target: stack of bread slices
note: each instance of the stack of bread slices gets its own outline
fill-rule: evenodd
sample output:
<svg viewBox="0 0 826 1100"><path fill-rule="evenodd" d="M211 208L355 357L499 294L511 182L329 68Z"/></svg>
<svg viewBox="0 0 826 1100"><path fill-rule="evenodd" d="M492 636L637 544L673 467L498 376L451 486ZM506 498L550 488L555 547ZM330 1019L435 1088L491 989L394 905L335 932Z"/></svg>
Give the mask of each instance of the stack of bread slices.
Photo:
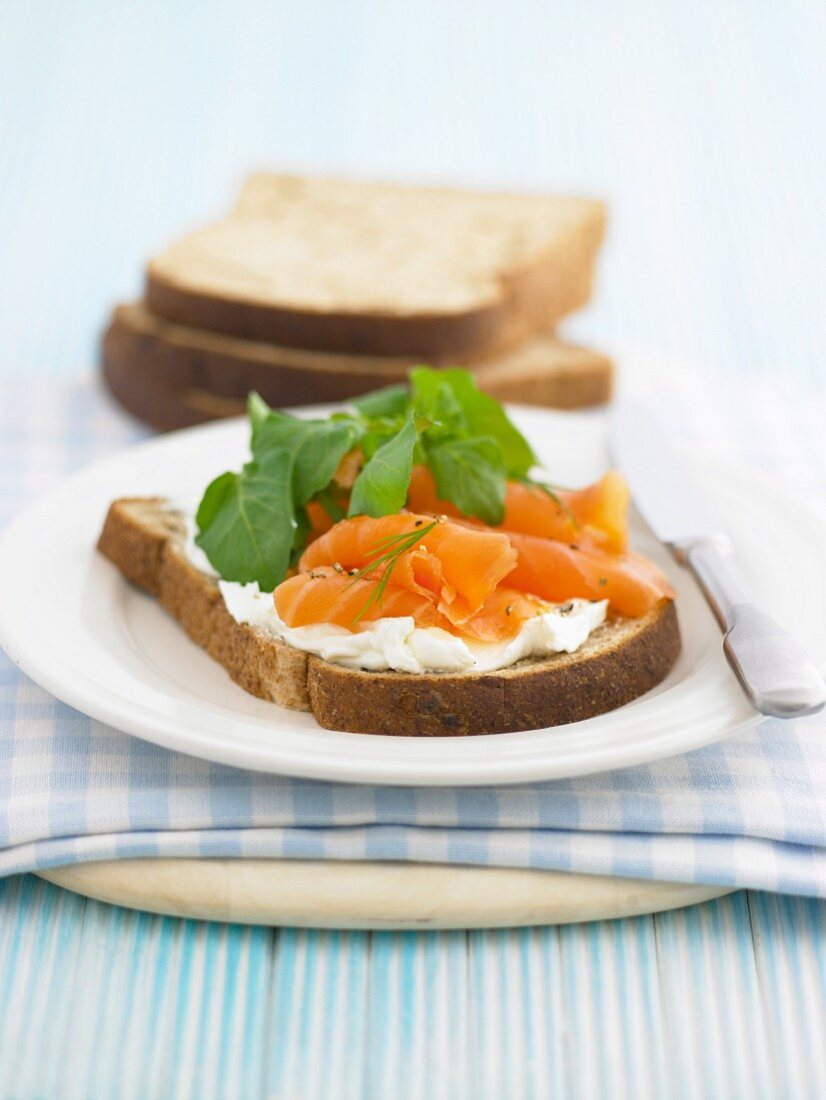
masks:
<svg viewBox="0 0 826 1100"><path fill-rule="evenodd" d="M466 191L259 173L248 179L232 214L177 241L148 264L144 301L117 306L103 339L102 372L111 391L125 407L155 428L170 429L241 412L248 392L255 389L272 406L334 402L403 380L411 364L472 368L480 386L499 400L568 408L600 404L610 397L612 368L606 356L559 340L554 331L562 318L588 302L605 225L604 205L590 199Z"/></svg>

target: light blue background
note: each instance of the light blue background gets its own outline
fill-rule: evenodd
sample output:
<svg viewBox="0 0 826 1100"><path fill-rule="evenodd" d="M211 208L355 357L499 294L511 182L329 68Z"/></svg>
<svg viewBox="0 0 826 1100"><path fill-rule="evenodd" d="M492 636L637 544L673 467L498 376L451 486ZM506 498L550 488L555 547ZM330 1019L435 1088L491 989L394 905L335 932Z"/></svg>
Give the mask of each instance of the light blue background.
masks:
<svg viewBox="0 0 826 1100"><path fill-rule="evenodd" d="M608 349L646 347L678 362L671 370L691 371L694 363L740 380L781 373L801 392L825 382L824 341L826 6L815 2L528 2L117 2L0 0L0 372L71 377L93 370L97 335L113 302L139 293L142 262L168 239L227 205L245 173L255 167L283 167L590 192L609 199L613 222L596 303L565 327L571 335ZM627 1095L796 1096L823 1094L826 1005L825 908L814 902L744 895L684 914L575 929L486 934L337 936L228 929L137 915L85 902L26 878L0 883L1 1069L5 1096L116 1097L476 1097Z"/></svg>
<svg viewBox="0 0 826 1100"><path fill-rule="evenodd" d="M816 2L701 0L690 4L657 2L437 0L312 0L303 4L246 0L235 3L4 0L0 5L0 328L3 370L73 373L91 368L96 337L111 303L139 293L143 261L168 239L226 208L248 169L286 167L594 193L610 200L613 222L596 304L567 327L571 333L610 349L639 345L746 377L755 372L782 370L822 379L824 217L823 212L826 6Z"/></svg>

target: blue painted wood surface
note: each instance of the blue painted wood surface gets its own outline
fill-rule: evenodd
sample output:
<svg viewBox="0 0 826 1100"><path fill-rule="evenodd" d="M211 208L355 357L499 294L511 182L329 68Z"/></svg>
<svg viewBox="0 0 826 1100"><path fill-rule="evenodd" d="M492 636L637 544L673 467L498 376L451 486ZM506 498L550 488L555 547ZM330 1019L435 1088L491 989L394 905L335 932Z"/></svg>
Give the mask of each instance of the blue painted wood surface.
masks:
<svg viewBox="0 0 826 1100"><path fill-rule="evenodd" d="M656 1097L818 1097L826 1077L826 903L754 893L657 916L586 925L491 932L399 933L316 932L227 926L151 916L89 901L25 875L0 882L0 1096L57 1097L61 1100L286 1097L308 1100L497 1100L501 1098Z"/></svg>
<svg viewBox="0 0 826 1100"><path fill-rule="evenodd" d="M263 165L595 192L610 199L614 221L596 300L566 331L608 349L640 346L741 379L781 373L801 393L826 383L822 256L826 255L823 209L826 6L803 1L569 2L322 0L313 3L3 0L0 17L0 372L70 377L92 370L96 337L112 302L139 293L141 263L168 238L226 206L244 173ZM80 899L27 877L0 882L0 1096L12 1098L233 1097L325 1098L676 1097L815 1097L826 1093L826 908L823 903L754 894L658 917L572 928L469 934L337 934L221 927L136 914Z"/></svg>

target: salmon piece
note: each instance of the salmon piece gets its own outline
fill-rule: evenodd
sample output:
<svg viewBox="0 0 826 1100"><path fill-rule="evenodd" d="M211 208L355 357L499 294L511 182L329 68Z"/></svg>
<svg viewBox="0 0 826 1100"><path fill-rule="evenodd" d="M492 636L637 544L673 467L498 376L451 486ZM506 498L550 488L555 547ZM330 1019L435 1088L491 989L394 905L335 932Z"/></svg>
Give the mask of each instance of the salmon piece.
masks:
<svg viewBox="0 0 826 1100"><path fill-rule="evenodd" d="M624 478L617 471L609 471L600 481L581 490L564 490L554 491L559 503L541 489L516 481L507 482L505 499L505 516L502 524L493 529L511 531L572 543L587 538L613 552L623 553L627 546L627 515L629 492ZM414 469L408 496L408 508L418 513L444 514L455 517L463 515L455 505L438 497L433 477L427 467L417 465ZM468 517L474 524L481 521Z"/></svg>
<svg viewBox="0 0 826 1100"><path fill-rule="evenodd" d="M274 603L280 618L289 628L329 622L350 629L358 629L360 623L368 624L380 618L411 616L418 627L438 627L471 641L490 642L502 641L517 634L525 620L550 609L546 602L511 588L499 587L490 595L481 609L460 627L451 623L437 609L432 599L389 582L379 598L376 594L379 582L376 578L361 578L357 580L347 575L321 569L310 573L300 573L282 583L274 592Z"/></svg>
<svg viewBox="0 0 826 1100"><path fill-rule="evenodd" d="M674 592L664 574L651 562L637 554L612 555L591 544L573 545L520 533L510 533L511 542L518 555L518 565L508 577L508 586L552 602L559 602L574 598L608 599L610 605L617 613L631 617L642 617L662 598L673 598Z"/></svg>
<svg viewBox="0 0 826 1100"><path fill-rule="evenodd" d="M319 569L312 572L299 573L278 586L273 594L274 604L279 617L289 628L321 623L329 623L355 630L360 622L368 623L384 617L412 617L418 626L449 628L449 622L437 609L432 598L389 583L385 587L380 603L376 600L369 602L378 585L378 580L366 578L358 579L326 569Z"/></svg>
<svg viewBox="0 0 826 1100"><path fill-rule="evenodd" d="M365 459L361 448L356 448L343 456L333 477L335 484L342 489L351 489L363 467Z"/></svg>
<svg viewBox="0 0 826 1100"><path fill-rule="evenodd" d="M560 491L559 497L570 509L581 527L595 542L616 553L625 553L628 543L628 529L627 516L630 494L626 481L618 471L610 470L595 484L577 491Z"/></svg>
<svg viewBox="0 0 826 1100"><path fill-rule="evenodd" d="M502 641L514 636L518 633L525 621L551 609L547 602L513 588L500 586L489 596L480 610L459 628L465 638L482 642L495 642Z"/></svg>
<svg viewBox="0 0 826 1100"><path fill-rule="evenodd" d="M463 519L434 523L432 515L407 513L376 518L362 516L340 521L310 544L299 562L300 572L337 567L347 571L364 569L393 547L393 539L426 528L421 540L398 557L392 567L388 586L421 598L443 617L438 624L486 641L510 637L542 601L558 603L574 598L607 599L614 613L641 618L662 598L673 598L674 593L662 571L638 554L613 552L610 545L619 539L627 504L627 488L618 474L608 474L602 481L576 494L580 515L598 519L603 527L577 526L541 492L515 482L509 487L510 521L544 532L539 535L525 531L496 529ZM437 499L428 470L416 477L420 502L438 509L451 506ZM353 617L347 604L340 625L351 623ZM555 514L559 538L547 535ZM538 501L551 503L552 512L535 507ZM376 567L375 581L388 566L383 563ZM335 618L317 618L309 621L340 621ZM415 614L405 610L382 614ZM402 607L398 592L391 597ZM519 601L506 593L519 592ZM421 616L428 613L417 602ZM421 497L422 488L431 496Z"/></svg>
<svg viewBox="0 0 826 1100"><path fill-rule="evenodd" d="M480 609L489 595L516 565L517 556L506 534L489 529L448 522L434 522L432 517L413 514L398 514L376 518L361 516L341 521L309 545L299 561L299 570L303 572L337 564L345 570L364 569L392 547L392 539L426 528L427 532L412 548L399 556L392 568L391 576L393 585L433 598L439 610L454 624L462 624ZM379 575L386 565L382 564L376 567Z"/></svg>
<svg viewBox="0 0 826 1100"><path fill-rule="evenodd" d="M312 500L306 506L307 512L311 527L309 538L311 541L316 539L321 535L325 533L333 526L335 521L330 517L328 513L319 502Z"/></svg>
<svg viewBox="0 0 826 1100"><path fill-rule="evenodd" d="M511 588L499 587L490 595L481 609L464 624L457 626L440 613L430 598L390 583L377 595L379 581L373 577L357 579L323 569L299 574L282 583L274 592L274 604L280 618L289 628L329 622L354 631L381 618L411 617L419 628L437 627L472 642L500 642L516 635L525 621L549 609L549 604Z"/></svg>

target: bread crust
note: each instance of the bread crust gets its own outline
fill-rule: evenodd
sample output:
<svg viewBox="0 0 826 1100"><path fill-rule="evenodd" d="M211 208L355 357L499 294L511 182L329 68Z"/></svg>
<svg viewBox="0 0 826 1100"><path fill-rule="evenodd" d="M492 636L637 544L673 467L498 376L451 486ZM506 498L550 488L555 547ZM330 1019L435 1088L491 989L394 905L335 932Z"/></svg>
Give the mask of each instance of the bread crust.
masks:
<svg viewBox="0 0 826 1100"><path fill-rule="evenodd" d="M245 410L245 402L239 399L223 397L192 387L176 389L158 382L153 378L144 378L141 369L117 354L105 356L101 364L102 379L110 393L123 409L154 429L163 432L178 430L210 421L242 415Z"/></svg>
<svg viewBox="0 0 826 1100"><path fill-rule="evenodd" d="M601 226L574 242L564 256L502 278L501 298L476 308L454 313L421 313L414 316L303 310L228 298L183 286L148 269L145 282L145 297L148 307L159 316L182 325L246 339L270 342L293 348L375 356L408 356L440 360L492 354L509 350L536 332L551 332L561 319L585 305L590 300L594 278L594 262L604 231Z"/></svg>
<svg viewBox="0 0 826 1100"><path fill-rule="evenodd" d="M574 653L522 661L506 669L489 673L411 675L393 672L363 672L335 666L311 656L308 666L308 689L312 712L321 726L349 731L418 736L457 736L508 732L554 726L582 720L620 707L659 684L673 667L681 647L674 601L664 600L645 619L608 622Z"/></svg>
<svg viewBox="0 0 826 1100"><path fill-rule="evenodd" d="M473 273L480 286L462 305L436 302L419 306L401 301L360 308L328 302L291 305L278 299L278 291L265 287L258 298L242 277L211 290L197 269L178 270L181 243L149 262L144 290L149 308L160 316L191 327L298 348L386 356L402 355L428 359L489 354L509 349L535 332L550 332L561 318L585 304L590 297L597 254L605 234L606 208L598 201L522 195L498 195L441 188L422 188L295 177L263 176L249 179L233 216L202 233L246 219L263 225L277 224L285 242L296 229L279 217L294 202L300 204L319 187L328 198L362 195L338 216L352 226L385 201L401 201L395 216L403 220L410 198L423 202L412 220L434 225L446 216L444 231L450 238L450 215L444 214L444 201L467 210L480 203L491 203L489 219L501 218L514 240L539 222L544 230L534 247L484 263ZM459 231L454 250L460 253L469 246ZM369 240L386 238L373 222ZM268 191L276 204L274 211L262 197ZM306 260L307 278L312 278L313 263ZM224 269L230 269L236 258L229 254ZM567 214L560 222L555 217L561 207ZM511 207L506 214L500 204L504 199ZM301 280L301 265L292 273Z"/></svg>
<svg viewBox="0 0 826 1100"><path fill-rule="evenodd" d="M116 307L102 340L101 371L110 391L125 408L157 429L168 430L241 413L248 393L254 389L272 406L342 401L382 386L404 381L415 359L363 357L301 351L198 331L157 318L136 302ZM469 363L481 388L499 400L572 409L604 403L610 398L613 372L611 361L605 355L544 336L513 353Z"/></svg>
<svg viewBox="0 0 826 1100"><path fill-rule="evenodd" d="M512 346L527 333L522 319L513 315L507 302L499 301L457 314L421 314L414 316L363 315L326 311L311 311L232 299L179 285L149 269L145 284L145 298L151 311L180 324L249 339L273 342L286 346L355 354L385 355L444 356L491 352ZM560 312L558 308L549 310L549 328L558 319L587 301L587 295Z"/></svg>
<svg viewBox="0 0 826 1100"><path fill-rule="evenodd" d="M487 673L437 673L421 675L348 669L302 653L260 630L236 622L227 610L215 580L193 567L183 552L181 520L158 498L125 498L111 504L97 548L117 566L126 578L154 596L182 625L191 638L210 653L247 692L290 708L311 711L321 726L345 731L406 736L460 736L542 728L581 720L619 707L661 683L675 663L681 643L674 601L663 600L642 620L620 619L601 626L576 653L522 661L508 669Z"/></svg>
<svg viewBox="0 0 826 1100"><path fill-rule="evenodd" d="M229 613L216 583L191 565L183 551L183 531L180 518L166 508L161 498L125 498L111 504L98 543L98 550L115 563L126 578L158 599L161 605L181 624L191 639L224 667L234 681L251 694L292 709L308 710L310 706L307 690L307 655L284 644L274 637L236 622Z"/></svg>

